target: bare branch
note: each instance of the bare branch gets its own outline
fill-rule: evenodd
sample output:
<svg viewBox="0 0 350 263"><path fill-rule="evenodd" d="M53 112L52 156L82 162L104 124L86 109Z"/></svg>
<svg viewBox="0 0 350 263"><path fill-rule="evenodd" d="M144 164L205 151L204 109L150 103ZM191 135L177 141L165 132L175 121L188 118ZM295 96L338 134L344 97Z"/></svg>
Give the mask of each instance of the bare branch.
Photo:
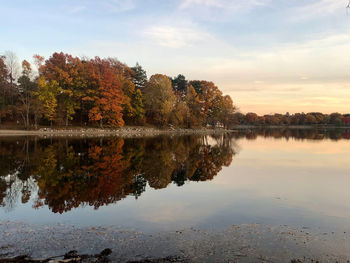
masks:
<svg viewBox="0 0 350 263"><path fill-rule="evenodd" d="M15 53L11 51L6 51L4 55L5 55L5 61L9 74L11 84L16 81L19 76L20 72L20 67L18 61L18 59Z"/></svg>

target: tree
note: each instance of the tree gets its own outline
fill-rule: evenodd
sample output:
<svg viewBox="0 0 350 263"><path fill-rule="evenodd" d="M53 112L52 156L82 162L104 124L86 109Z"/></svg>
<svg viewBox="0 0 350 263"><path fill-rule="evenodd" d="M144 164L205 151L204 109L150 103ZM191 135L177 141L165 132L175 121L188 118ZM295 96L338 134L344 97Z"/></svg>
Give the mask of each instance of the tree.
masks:
<svg viewBox="0 0 350 263"><path fill-rule="evenodd" d="M305 124L311 124L309 125L317 124L317 119L310 113L309 112L306 116L305 120Z"/></svg>
<svg viewBox="0 0 350 263"><path fill-rule="evenodd" d="M123 101L122 105L123 109L123 118L125 122L130 123L132 122L135 115L135 110L132 103L133 95L135 92L135 86L133 82L126 79L123 79L122 87L123 93Z"/></svg>
<svg viewBox="0 0 350 263"><path fill-rule="evenodd" d="M342 119L343 121L344 116L339 113L334 113L330 114L330 124L336 125L339 126L342 124Z"/></svg>
<svg viewBox="0 0 350 263"><path fill-rule="evenodd" d="M68 125L69 120L72 120L75 113L80 107L83 95L82 91L86 88L85 87L82 76L82 72L83 68L81 60L68 54L66 54L62 53L54 53L45 63L40 69L42 77L43 75L47 81L56 81L60 88L60 92L57 96L57 108L56 119L59 124L63 124Z"/></svg>
<svg viewBox="0 0 350 263"><path fill-rule="evenodd" d="M95 85L97 85L97 92L91 89L92 95L85 97L84 100L93 102L93 106L89 112L89 119L93 121L97 121L100 123L100 127L103 127L103 123L107 124L114 127L123 126L124 124L122 109L123 97L122 84L125 79L122 75L115 73L109 62L97 57L89 62L93 64L93 73L95 77Z"/></svg>
<svg viewBox="0 0 350 263"><path fill-rule="evenodd" d="M22 74L19 78L18 80L19 86L19 105L18 109L24 121L25 128L28 129L30 125L30 119L31 107L33 100L33 92L35 92L36 87L36 83L31 80L32 70L30 63L28 61L24 60L22 63Z"/></svg>
<svg viewBox="0 0 350 263"><path fill-rule="evenodd" d="M168 123L170 115L173 110L175 101L175 96L172 90L171 81L167 76L159 74L151 76L150 81L148 82L144 92L144 102L146 113L147 118L149 122L158 125L162 126Z"/></svg>
<svg viewBox="0 0 350 263"><path fill-rule="evenodd" d="M183 95L185 95L187 91L188 86L188 82L185 77L184 75L180 74L178 76L173 79L171 79L172 83L172 87L175 93L179 93Z"/></svg>
<svg viewBox="0 0 350 263"><path fill-rule="evenodd" d="M134 109L134 123L138 124L142 124L144 121L145 110L144 109L143 98L142 93L140 89L137 89L133 94L132 100L132 104Z"/></svg>
<svg viewBox="0 0 350 263"><path fill-rule="evenodd" d="M230 96L226 95L227 96L222 97L221 102L221 108L219 114L219 121L223 124L224 128L227 128L229 126L230 122L230 120L235 110L235 105L234 107L233 102Z"/></svg>
<svg viewBox="0 0 350 263"><path fill-rule="evenodd" d="M178 127L187 127L188 125L188 121L190 113L187 105L180 97L176 96L176 98L174 108L172 113L171 114L170 119L170 123Z"/></svg>
<svg viewBox="0 0 350 263"><path fill-rule="evenodd" d="M46 81L44 77L39 77L38 82L38 89L34 94L39 102L39 105L40 111L45 118L50 121L50 122L52 126L52 122L55 120L57 105L57 95L61 92L61 88L60 88L58 83L54 80L49 82L50 81Z"/></svg>
<svg viewBox="0 0 350 263"><path fill-rule="evenodd" d="M34 56L33 54L34 63L37 68L39 74L42 70L43 63L44 61L44 57L41 56L37 54L35 54Z"/></svg>
<svg viewBox="0 0 350 263"><path fill-rule="evenodd" d="M136 66L131 68L134 72L133 78L133 82L136 90L139 89L142 93L146 87L147 83L147 75L145 70L137 63L136 62Z"/></svg>
<svg viewBox="0 0 350 263"><path fill-rule="evenodd" d="M8 71L4 59L5 61L5 57L1 57L0 55L0 95L1 93L0 100L0 125L2 121L2 117L5 115L7 104L7 95L9 86L8 79Z"/></svg>
<svg viewBox="0 0 350 263"><path fill-rule="evenodd" d="M197 127L202 125L204 120L204 117L202 113L202 105L199 99L199 97L197 93L192 85L189 85L186 96L186 103L189 109L188 127Z"/></svg>
<svg viewBox="0 0 350 263"><path fill-rule="evenodd" d="M123 117L124 121L130 124L136 124L141 122L144 117L144 112L142 100L142 94L140 90L141 89L135 89L135 86L133 82L125 78L122 79L123 93Z"/></svg>
<svg viewBox="0 0 350 263"><path fill-rule="evenodd" d="M258 118L258 115L255 113L249 112L251 113L247 113L245 117L246 119L246 123L249 124L254 125Z"/></svg>
<svg viewBox="0 0 350 263"><path fill-rule="evenodd" d="M232 115L230 119L230 125L232 126L236 125L243 124L245 119L245 115L244 114L240 112L237 112L233 114Z"/></svg>
<svg viewBox="0 0 350 263"><path fill-rule="evenodd" d="M12 88L14 84L14 83L17 79L20 71L20 67L18 63L18 59L15 53L11 51L6 51L5 54L5 61L8 71L10 84Z"/></svg>
<svg viewBox="0 0 350 263"><path fill-rule="evenodd" d="M191 80L190 85L192 85L196 91L198 95L202 105L202 113L204 117L204 125L211 124L213 125L216 121L217 107L220 97L222 97L222 93L218 88L213 82L205 81L201 80L203 81L192 81Z"/></svg>

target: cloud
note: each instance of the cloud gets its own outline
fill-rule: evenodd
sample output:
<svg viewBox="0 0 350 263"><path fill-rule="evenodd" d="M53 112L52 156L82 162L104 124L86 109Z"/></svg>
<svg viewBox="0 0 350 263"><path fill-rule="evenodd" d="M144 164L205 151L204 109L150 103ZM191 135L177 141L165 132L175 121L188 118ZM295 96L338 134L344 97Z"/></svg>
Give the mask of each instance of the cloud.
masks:
<svg viewBox="0 0 350 263"><path fill-rule="evenodd" d="M345 10L346 6L346 1L330 0L319 0L317 1L313 1L313 3L299 7L296 8L292 11L294 15L289 20L296 21L304 20L321 17L329 15L336 13L343 13L338 11Z"/></svg>
<svg viewBox="0 0 350 263"><path fill-rule="evenodd" d="M250 9L259 6L263 6L269 3L271 1L269 0L183 0L180 5L179 7L180 9L197 8L199 7L221 9L228 9L231 11L249 10Z"/></svg>
<svg viewBox="0 0 350 263"><path fill-rule="evenodd" d="M347 55L350 49L350 32L348 33L331 35L300 43L292 43L280 46L276 45L268 48L257 48L253 50L240 49L239 53L242 55L242 58L233 58L232 55L226 58L216 56L206 68L204 74L214 76L222 81L229 82L233 80L243 83L250 84L253 77L261 81L268 83L309 83L320 82L324 83L335 82L349 83L348 70L350 67L350 62Z"/></svg>
<svg viewBox="0 0 350 263"><path fill-rule="evenodd" d="M110 12L122 12L131 10L135 8L135 5L134 0L103 0L105 1L101 1L105 9Z"/></svg>
<svg viewBox="0 0 350 263"><path fill-rule="evenodd" d="M165 47L176 48L191 46L200 41L210 38L209 35L198 30L190 27L180 26L154 26L145 30L143 33L146 37L152 41L156 42L157 44Z"/></svg>
<svg viewBox="0 0 350 263"><path fill-rule="evenodd" d="M88 6L84 6L82 5L80 6L76 6L69 9L69 13L72 14L76 14L80 13L88 8L86 7Z"/></svg>

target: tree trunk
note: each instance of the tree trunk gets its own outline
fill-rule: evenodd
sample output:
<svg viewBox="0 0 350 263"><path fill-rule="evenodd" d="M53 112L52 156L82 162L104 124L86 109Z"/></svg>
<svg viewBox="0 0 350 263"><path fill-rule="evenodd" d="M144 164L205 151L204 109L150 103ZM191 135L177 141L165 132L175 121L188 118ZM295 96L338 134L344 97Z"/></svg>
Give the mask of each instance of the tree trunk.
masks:
<svg viewBox="0 0 350 263"><path fill-rule="evenodd" d="M24 114L21 112L21 116L23 120L23 123L25 127L26 130L27 128L27 122Z"/></svg>
<svg viewBox="0 0 350 263"><path fill-rule="evenodd" d="M27 111L26 116L26 123L27 129L28 129L30 125L29 116L29 111Z"/></svg>
<svg viewBox="0 0 350 263"><path fill-rule="evenodd" d="M37 115L35 112L34 117L34 126L36 130L37 128Z"/></svg>

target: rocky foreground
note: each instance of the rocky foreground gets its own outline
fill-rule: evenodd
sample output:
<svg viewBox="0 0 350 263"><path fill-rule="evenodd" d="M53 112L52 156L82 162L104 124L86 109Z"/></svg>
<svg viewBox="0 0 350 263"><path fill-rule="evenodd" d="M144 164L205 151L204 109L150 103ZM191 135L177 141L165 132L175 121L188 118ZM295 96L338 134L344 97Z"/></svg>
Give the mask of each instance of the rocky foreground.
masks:
<svg viewBox="0 0 350 263"><path fill-rule="evenodd" d="M23 260L24 255L28 261L17 261L21 262L171 262L306 262L350 262L350 232L324 232L305 228L299 229L294 229L287 226L247 225L233 226L227 229L217 230L208 230L190 228L176 231L155 233L145 233L130 229L126 230L115 227L76 227L64 224L45 226L40 226L11 222L2 222L0 226L0 262L13 262L14 257ZM76 258L67 258L67 254ZM34 259L41 260L47 261L35 261Z"/></svg>

